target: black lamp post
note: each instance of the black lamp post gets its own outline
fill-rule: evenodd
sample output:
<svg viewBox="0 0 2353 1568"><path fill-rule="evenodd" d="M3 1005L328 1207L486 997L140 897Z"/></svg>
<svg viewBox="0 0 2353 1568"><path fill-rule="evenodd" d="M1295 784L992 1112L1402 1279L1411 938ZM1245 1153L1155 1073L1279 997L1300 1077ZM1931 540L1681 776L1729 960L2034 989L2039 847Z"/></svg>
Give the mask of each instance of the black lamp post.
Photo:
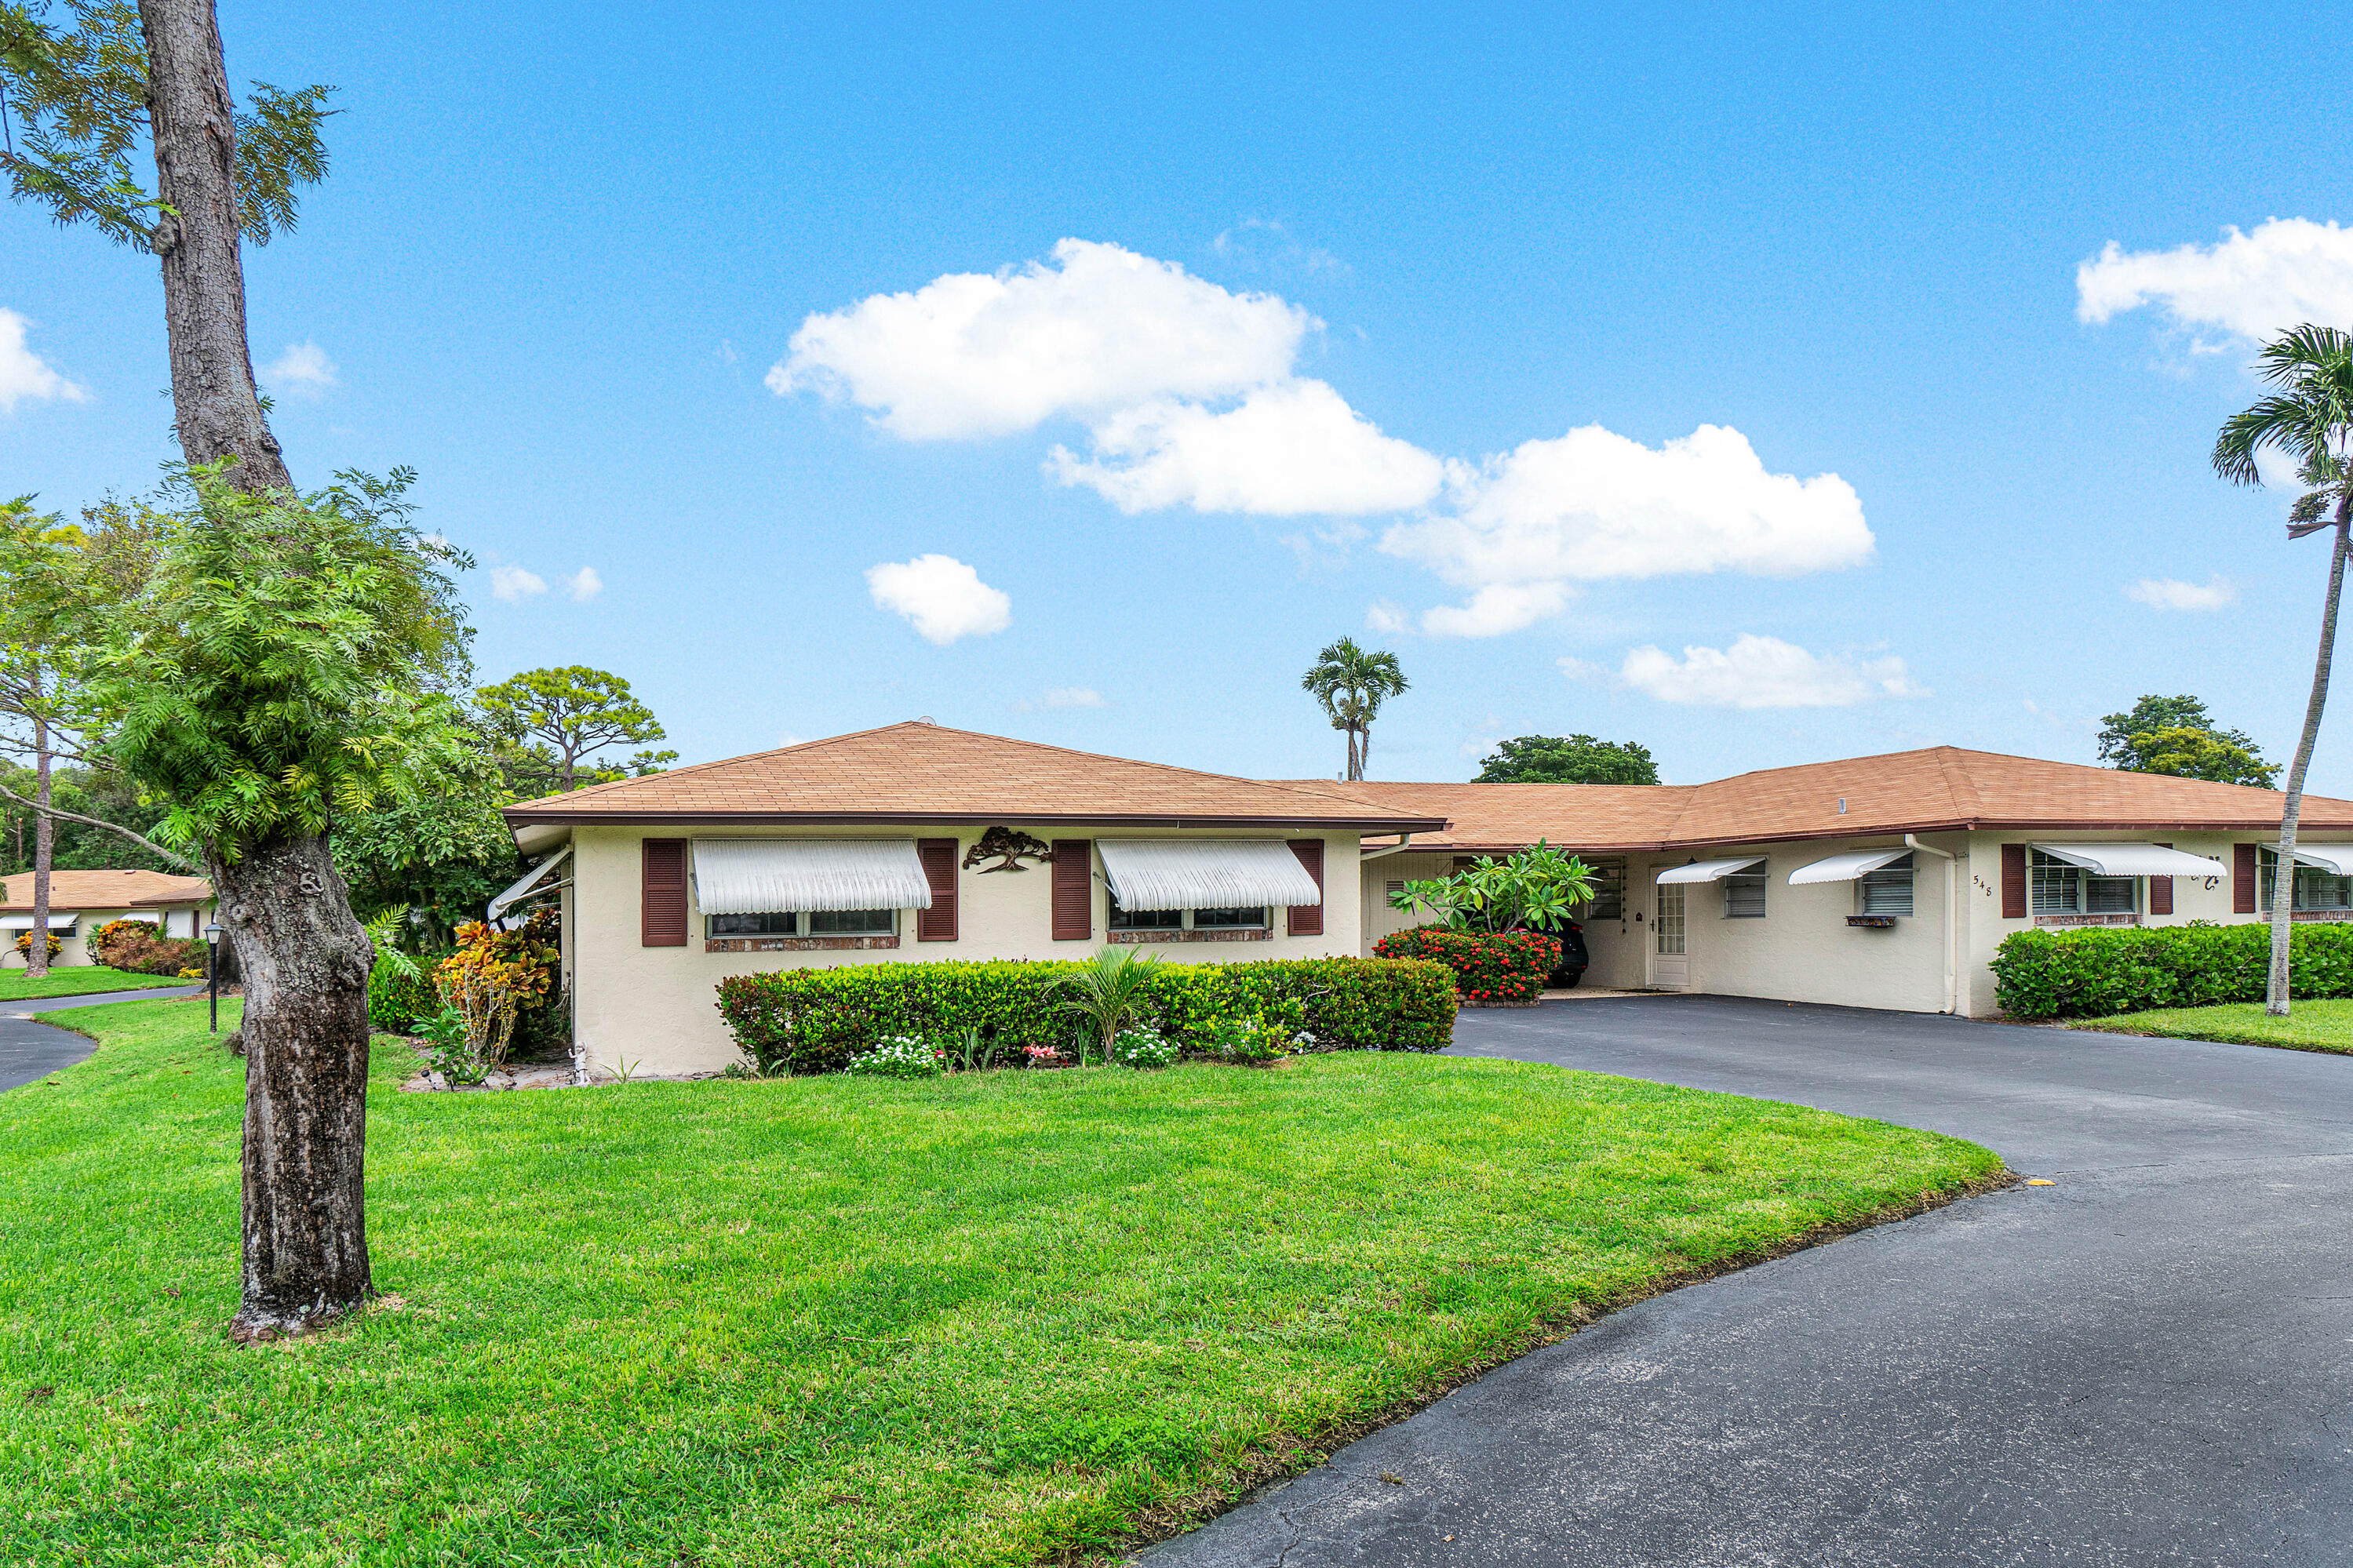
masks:
<svg viewBox="0 0 2353 1568"><path fill-rule="evenodd" d="M206 970L210 996L210 1032L217 1033L218 1012L217 952L222 928L216 922L207 924L205 933L208 947Z"/></svg>

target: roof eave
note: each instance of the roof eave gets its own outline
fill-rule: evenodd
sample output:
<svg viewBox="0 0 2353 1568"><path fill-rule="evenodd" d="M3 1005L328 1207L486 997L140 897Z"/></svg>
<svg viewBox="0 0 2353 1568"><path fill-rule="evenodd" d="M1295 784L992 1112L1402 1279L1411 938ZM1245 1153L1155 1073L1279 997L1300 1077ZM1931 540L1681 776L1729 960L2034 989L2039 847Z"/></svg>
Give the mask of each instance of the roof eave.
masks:
<svg viewBox="0 0 2353 1568"><path fill-rule="evenodd" d="M928 825L1062 824L1153 826L1177 829L1209 827L1310 827L1352 831L1364 835L1443 831L1449 819L1438 817L1370 819L1280 815L1226 816L1117 813L925 812L550 812L507 809L501 815L512 830L535 826L776 826L923 824Z"/></svg>

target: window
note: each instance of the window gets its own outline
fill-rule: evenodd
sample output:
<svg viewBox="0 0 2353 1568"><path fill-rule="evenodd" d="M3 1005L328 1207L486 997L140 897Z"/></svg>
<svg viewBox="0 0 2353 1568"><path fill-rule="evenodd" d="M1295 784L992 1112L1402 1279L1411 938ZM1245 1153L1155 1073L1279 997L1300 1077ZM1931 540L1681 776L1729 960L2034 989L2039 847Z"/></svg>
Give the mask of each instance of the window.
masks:
<svg viewBox="0 0 2353 1568"><path fill-rule="evenodd" d="M1686 952L1685 909L1685 884L1660 884L1656 889L1656 904L1653 922L1657 952L1662 955L1681 955Z"/></svg>
<svg viewBox="0 0 2353 1568"><path fill-rule="evenodd" d="M1763 861L1752 867L1726 874L1722 879L1725 902L1724 914L1726 919L1760 919L1766 916L1767 866Z"/></svg>
<svg viewBox="0 0 2353 1568"><path fill-rule="evenodd" d="M1183 911L1176 910L1126 910L1118 903L1116 896L1106 889L1108 928L1113 930L1135 930L1139 931L1178 930L1183 926Z"/></svg>
<svg viewBox="0 0 2353 1568"><path fill-rule="evenodd" d="M882 910L812 911L808 916L809 935L887 935L895 933L895 910Z"/></svg>
<svg viewBox="0 0 2353 1568"><path fill-rule="evenodd" d="M1267 927L1267 910L1264 906L1189 910L1125 910L1106 886L1109 929L1121 931L1174 931L1185 930L1261 929Z"/></svg>
<svg viewBox="0 0 2353 1568"><path fill-rule="evenodd" d="M2295 868L2291 892L2291 910L2353 910L2353 878L2337 877L2319 868L2298 864ZM2260 870L2258 912L2267 913L2271 910L2275 889L2279 856L2275 850L2258 847Z"/></svg>
<svg viewBox="0 0 2353 1568"><path fill-rule="evenodd" d="M874 910L793 912L789 911L705 915L707 939L774 936L780 937L845 935L894 935L896 910Z"/></svg>
<svg viewBox="0 0 2353 1568"><path fill-rule="evenodd" d="M1585 921L1611 921L1623 919L1623 903L1626 871L1623 858L1591 860L1593 895L1578 917Z"/></svg>
<svg viewBox="0 0 2353 1568"><path fill-rule="evenodd" d="M2031 910L2034 915L2128 914L2137 912L2137 879L2127 877L2102 877L2039 850L2031 852Z"/></svg>
<svg viewBox="0 0 2353 1568"><path fill-rule="evenodd" d="M1258 928L1267 925L1265 907L1261 906L1198 910L1192 911L1192 926L1196 929Z"/></svg>
<svg viewBox="0 0 2353 1568"><path fill-rule="evenodd" d="M1914 912L1914 857L1908 854L1884 867L1864 873L1859 880L1859 912L1865 915L1913 916Z"/></svg>

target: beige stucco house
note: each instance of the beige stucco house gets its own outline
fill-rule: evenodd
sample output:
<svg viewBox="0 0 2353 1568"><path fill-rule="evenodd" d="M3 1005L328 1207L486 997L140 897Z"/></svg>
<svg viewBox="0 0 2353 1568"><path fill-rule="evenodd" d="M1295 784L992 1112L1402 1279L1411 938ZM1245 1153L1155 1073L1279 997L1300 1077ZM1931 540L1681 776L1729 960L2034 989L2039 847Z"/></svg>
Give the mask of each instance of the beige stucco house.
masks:
<svg viewBox="0 0 2353 1568"><path fill-rule="evenodd" d="M138 919L156 923L166 936L181 939L198 937L210 918L212 889L207 879L147 870L100 869L58 870L52 870L48 929L61 940L53 965L77 965L95 963L88 946L90 933L118 919ZM8 877L0 891L0 966L23 968L26 961L15 945L32 926L34 878L29 870Z"/></svg>
<svg viewBox="0 0 2353 1568"><path fill-rule="evenodd" d="M934 960L1081 957L1104 942L1150 944L1192 961L1369 952L1380 936L1419 921L1388 905L1393 888L1541 840L1577 852L1602 872L1601 895L1582 912L1594 984L1982 1016L1996 1010L1990 957L2010 931L2041 927L2253 921L2267 902L2283 797L2270 791L1946 748L1773 769L1698 785L1623 786L1253 781L1062 750L914 721L510 806L505 815L533 869L491 906L494 920L558 899L577 1045L592 1063L667 1073L714 1070L735 1058L713 1002L722 977L787 966ZM2293 890L2298 921L2353 920L2353 802L2307 796Z"/></svg>

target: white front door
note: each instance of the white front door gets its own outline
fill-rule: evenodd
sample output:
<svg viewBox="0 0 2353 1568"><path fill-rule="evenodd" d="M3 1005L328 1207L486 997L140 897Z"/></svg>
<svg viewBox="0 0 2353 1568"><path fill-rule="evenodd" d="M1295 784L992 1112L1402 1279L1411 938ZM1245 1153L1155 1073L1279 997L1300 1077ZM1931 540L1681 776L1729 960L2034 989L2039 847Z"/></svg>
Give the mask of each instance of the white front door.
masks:
<svg viewBox="0 0 2353 1568"><path fill-rule="evenodd" d="M1656 885L1655 894L1651 984L1661 988L1682 989L1688 984L1688 966L1684 883Z"/></svg>

